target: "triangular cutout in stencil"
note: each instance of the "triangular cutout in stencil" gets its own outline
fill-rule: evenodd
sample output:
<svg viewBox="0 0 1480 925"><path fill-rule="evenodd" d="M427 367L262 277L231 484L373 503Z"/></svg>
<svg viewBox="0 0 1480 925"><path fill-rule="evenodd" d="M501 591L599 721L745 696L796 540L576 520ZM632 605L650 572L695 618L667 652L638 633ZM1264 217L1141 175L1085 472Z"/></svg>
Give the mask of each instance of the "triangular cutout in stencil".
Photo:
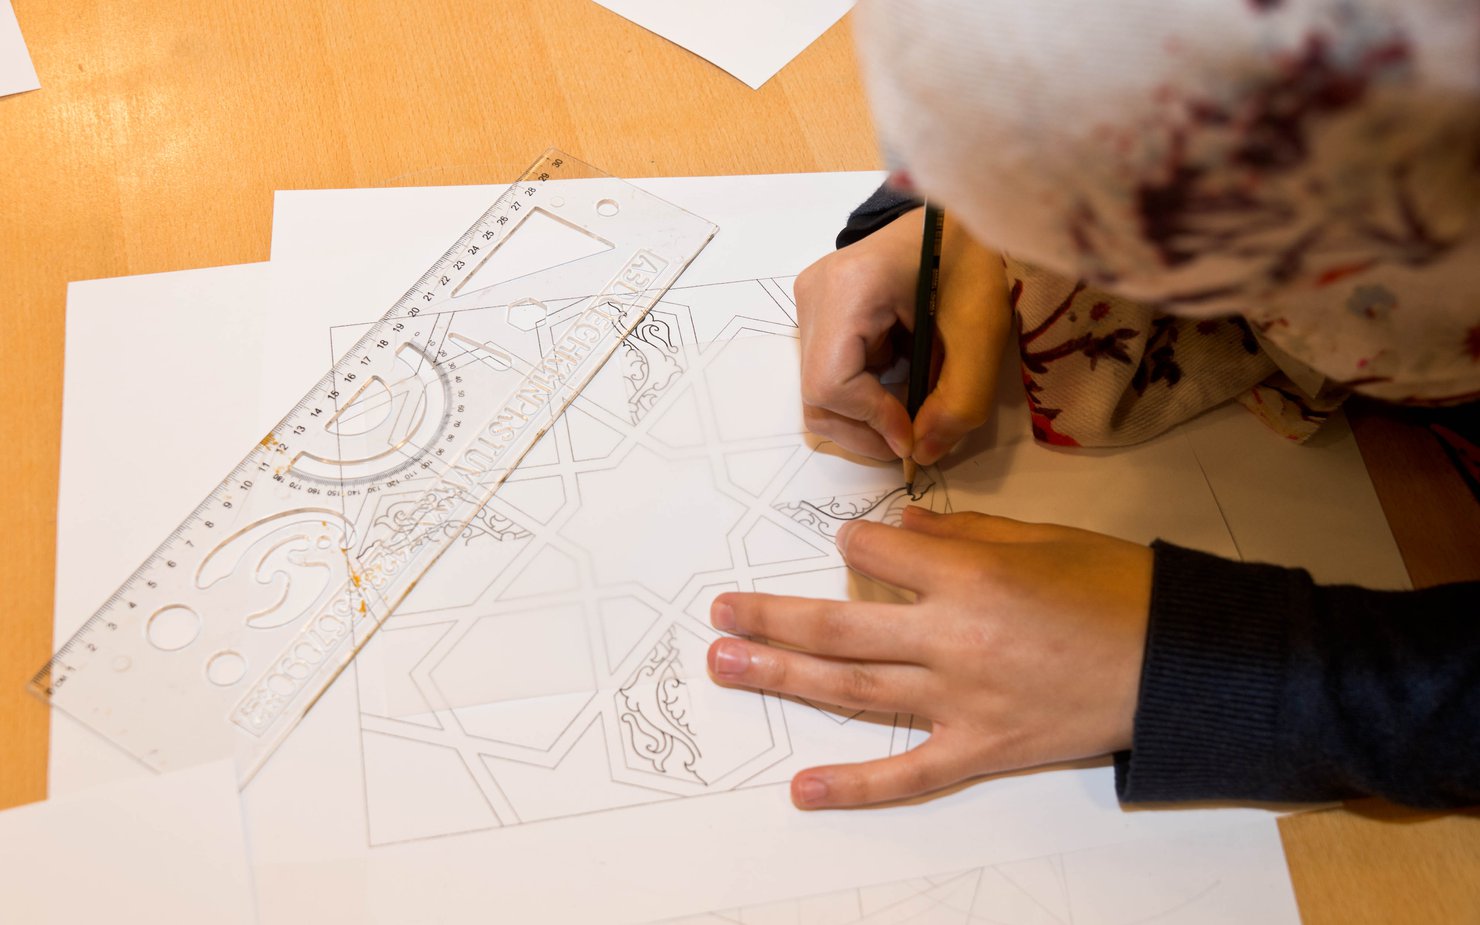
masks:
<svg viewBox="0 0 1480 925"><path fill-rule="evenodd" d="M601 623L609 670L615 672L642 640L659 618L659 612L634 598L626 597L613 600L602 601L599 606Z"/></svg>
<svg viewBox="0 0 1480 925"><path fill-rule="evenodd" d="M757 497L763 496L766 488L799 449L794 446L733 453L727 455L725 461L727 473L731 482L743 490Z"/></svg>
<svg viewBox="0 0 1480 925"><path fill-rule="evenodd" d="M584 461L608 458L625 439L622 433L583 410L577 405L571 404L564 413L564 419L568 428L574 459Z"/></svg>
<svg viewBox="0 0 1480 925"><path fill-rule="evenodd" d="M781 562L797 561L825 557L828 553L813 546L781 527L767 520L759 520L745 535L743 541L748 562L752 566L766 565Z"/></svg>
<svg viewBox="0 0 1480 925"><path fill-rule="evenodd" d="M612 250L614 245L540 208L536 208L506 236L496 248L457 289L455 294L470 293Z"/></svg>

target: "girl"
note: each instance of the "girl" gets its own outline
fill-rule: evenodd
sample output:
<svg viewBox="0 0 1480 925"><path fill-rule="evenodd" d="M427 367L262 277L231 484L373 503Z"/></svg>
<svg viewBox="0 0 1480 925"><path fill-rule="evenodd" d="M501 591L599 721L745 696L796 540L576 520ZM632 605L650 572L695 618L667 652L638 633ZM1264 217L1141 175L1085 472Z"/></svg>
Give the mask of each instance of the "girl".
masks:
<svg viewBox="0 0 1480 925"><path fill-rule="evenodd" d="M902 170L850 219L837 251L798 278L804 400L811 429L863 454L932 464L987 415L999 354L1015 318L1036 436L1060 445L1114 445L1142 440L1231 397L1244 402L1284 436L1302 440L1350 390L1398 402L1458 403L1480 396L1480 4L1472 0L1124 0L1110 5L1051 0L864 0L855 27L882 144ZM717 640L708 661L716 680L860 708L909 711L933 721L931 739L903 756L799 772L791 790L799 807L836 807L898 799L996 771L1113 752L1122 800L1321 800L1368 794L1429 806L1480 803L1480 584L1401 593L1318 586L1302 571L1226 561L1159 542L1149 548L1067 527L910 510L901 528L858 522L837 535L849 566L917 593L913 605L829 602L751 594L722 594L711 608L714 626L745 638ZM914 421L877 380L893 329L910 320L921 225L914 191L938 201L961 225L948 229L937 319L943 355L939 383Z"/></svg>

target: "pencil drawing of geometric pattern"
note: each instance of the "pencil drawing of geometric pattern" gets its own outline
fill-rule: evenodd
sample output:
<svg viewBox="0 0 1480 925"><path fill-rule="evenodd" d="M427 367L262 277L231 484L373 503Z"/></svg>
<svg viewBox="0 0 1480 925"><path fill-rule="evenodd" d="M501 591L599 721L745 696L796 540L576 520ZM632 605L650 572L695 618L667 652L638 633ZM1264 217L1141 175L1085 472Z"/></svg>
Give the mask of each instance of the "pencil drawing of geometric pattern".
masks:
<svg viewBox="0 0 1480 925"><path fill-rule="evenodd" d="M1217 871L1192 867L1179 871L1173 882L1159 881L1157 889L1130 896L1105 891L1104 884L1145 875L1146 860L1136 857L1128 863L1117 859L1115 850L1101 848L1005 863L953 873L864 886L740 908L667 919L653 925L765 925L769 923L826 923L830 925L1070 925L1088 922L1131 925L1240 920L1224 909L1229 898Z"/></svg>
<svg viewBox="0 0 1480 925"><path fill-rule="evenodd" d="M370 844L375 845L525 823L784 781L795 771L797 748L853 761L882 756L905 739L894 729L909 718L867 716L714 685L705 671L705 650L718 635L708 624L708 602L722 589L844 594L849 576L832 540L836 524L850 518L895 519L908 498L898 486L898 468L863 466L806 437L798 401L795 314L788 280L767 279L671 290L593 378L356 659ZM530 363L492 343L501 306L448 318L443 350L462 362ZM421 491L412 477L377 498L369 534L393 532ZM532 329L543 351L556 341L582 303L551 301ZM945 487L922 475L914 502L947 509ZM444 799L420 793L428 779L437 781Z"/></svg>
<svg viewBox="0 0 1480 925"><path fill-rule="evenodd" d="M664 925L716 925L720 923L821 922L838 925L1074 925L1061 855L1032 860L848 889L755 906L665 920Z"/></svg>

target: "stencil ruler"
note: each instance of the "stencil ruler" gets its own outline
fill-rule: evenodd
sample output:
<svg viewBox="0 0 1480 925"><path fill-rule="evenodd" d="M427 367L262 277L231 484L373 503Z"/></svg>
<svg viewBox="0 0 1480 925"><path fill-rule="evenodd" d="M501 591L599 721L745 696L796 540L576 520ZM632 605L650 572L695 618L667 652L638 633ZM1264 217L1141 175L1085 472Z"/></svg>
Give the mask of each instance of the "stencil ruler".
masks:
<svg viewBox="0 0 1480 925"><path fill-rule="evenodd" d="M716 233L715 225L553 149L540 157L243 459L33 678L31 689L157 771L233 756L245 785L418 580L436 580L432 567L565 408Z"/></svg>

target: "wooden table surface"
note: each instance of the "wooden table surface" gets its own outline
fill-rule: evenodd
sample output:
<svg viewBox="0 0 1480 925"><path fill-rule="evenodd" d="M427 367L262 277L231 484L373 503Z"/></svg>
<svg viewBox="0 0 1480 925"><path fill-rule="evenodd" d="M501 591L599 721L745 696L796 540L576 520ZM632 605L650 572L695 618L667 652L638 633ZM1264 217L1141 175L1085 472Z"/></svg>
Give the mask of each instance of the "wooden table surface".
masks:
<svg viewBox="0 0 1480 925"><path fill-rule="evenodd" d="M0 739L0 808L44 798L48 710L22 687L50 653L65 298L67 281L259 261L267 258L274 191L279 189L504 182L513 179L539 151L554 144L620 177L871 169L880 166L845 21L758 91L585 0L458 2L447 0L67 0L13 0L43 89L0 100L0 374L0 411L10 459L0 480ZM1369 801L1280 823L1303 916L1307 922L1480 922L1480 813L1420 814ZM1431 441L1389 411L1370 409L1353 414L1359 441L1416 585L1480 577L1480 509Z"/></svg>

